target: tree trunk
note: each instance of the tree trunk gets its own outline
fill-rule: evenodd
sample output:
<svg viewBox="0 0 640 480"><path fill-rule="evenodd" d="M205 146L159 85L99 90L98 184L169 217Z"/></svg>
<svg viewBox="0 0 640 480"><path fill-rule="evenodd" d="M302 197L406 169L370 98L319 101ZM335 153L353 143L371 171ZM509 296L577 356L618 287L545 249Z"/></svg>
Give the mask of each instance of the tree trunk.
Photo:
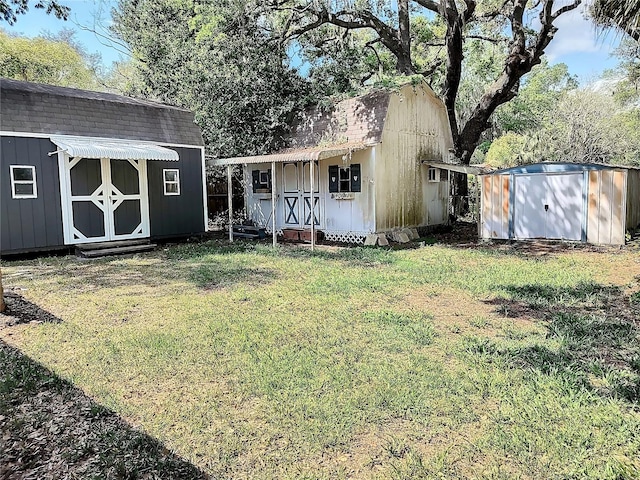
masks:
<svg viewBox="0 0 640 480"><path fill-rule="evenodd" d="M466 173L452 172L452 182L453 214L456 219L463 216L469 212L469 202L468 177Z"/></svg>
<svg viewBox="0 0 640 480"><path fill-rule="evenodd" d="M459 142L459 127L457 119L456 102L462 75L462 64L464 56L463 51L463 40L461 20L456 11L454 2L452 8L448 8L444 17L447 23L447 32L445 38L445 42L447 50L447 69L443 87L443 98L447 111L454 144L456 146Z"/></svg>
<svg viewBox="0 0 640 480"><path fill-rule="evenodd" d="M410 20L409 13L409 0L398 0L398 35L401 47L399 50L397 58L397 69L399 73L410 75L414 73L411 58Z"/></svg>

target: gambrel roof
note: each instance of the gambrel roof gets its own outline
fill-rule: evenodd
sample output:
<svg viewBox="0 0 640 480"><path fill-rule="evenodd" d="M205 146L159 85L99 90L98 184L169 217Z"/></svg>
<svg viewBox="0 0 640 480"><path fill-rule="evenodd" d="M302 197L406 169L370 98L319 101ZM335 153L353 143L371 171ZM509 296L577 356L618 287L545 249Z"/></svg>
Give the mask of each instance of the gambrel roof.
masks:
<svg viewBox="0 0 640 480"><path fill-rule="evenodd" d="M292 132L285 140L289 147L272 154L248 156L212 160L211 165L247 164L269 162L309 161L333 157L368 148L380 143L392 91L386 90L377 90L363 95L334 103L329 106L320 104L300 114L292 126Z"/></svg>
<svg viewBox="0 0 640 480"><path fill-rule="evenodd" d="M199 127L194 122L194 116L190 111L180 108L155 102L108 93L91 91L6 79L0 80L1 104L0 131L96 137L147 141L171 144L193 145L202 146L203 142Z"/></svg>

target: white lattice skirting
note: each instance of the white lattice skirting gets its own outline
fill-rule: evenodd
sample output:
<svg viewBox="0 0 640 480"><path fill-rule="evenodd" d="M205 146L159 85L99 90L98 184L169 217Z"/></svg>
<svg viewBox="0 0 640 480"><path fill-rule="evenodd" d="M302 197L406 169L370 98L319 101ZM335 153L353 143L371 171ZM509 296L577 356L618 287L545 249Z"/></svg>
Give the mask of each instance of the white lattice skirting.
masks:
<svg viewBox="0 0 640 480"><path fill-rule="evenodd" d="M345 243L356 244L364 244L365 239L367 234L366 232L353 232L335 231L331 231L323 230L325 236L325 240L330 241Z"/></svg>
<svg viewBox="0 0 640 480"><path fill-rule="evenodd" d="M365 239L368 234L367 232L355 232L333 231L329 231L322 229L317 230L324 232L324 239L328 241L353 244L364 244ZM270 237L272 231L270 227L265 226L265 233ZM282 236L284 231L280 228L275 230L278 236Z"/></svg>

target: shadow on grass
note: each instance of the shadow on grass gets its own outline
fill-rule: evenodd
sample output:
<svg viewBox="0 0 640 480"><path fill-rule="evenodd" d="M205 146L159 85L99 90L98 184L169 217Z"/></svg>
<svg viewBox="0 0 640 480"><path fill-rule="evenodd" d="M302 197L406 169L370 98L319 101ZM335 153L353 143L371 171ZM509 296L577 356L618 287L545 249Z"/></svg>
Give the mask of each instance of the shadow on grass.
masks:
<svg viewBox="0 0 640 480"><path fill-rule="evenodd" d="M135 286L156 288L165 287L180 283L189 283L205 291L227 288L240 284L246 287L257 287L275 282L279 277L278 269L263 266L268 257L277 257L287 259L323 259L340 262L348 266L374 266L393 263L395 258L392 252L386 250L360 247L310 251L310 248L286 245L272 248L271 244L241 241L230 244L225 240L214 240L198 243L188 243L169 246L147 253L130 256L108 257L88 260L72 258L54 258L21 263L6 281L13 286L19 286L22 278L52 282L52 287L70 294L95 290Z"/></svg>
<svg viewBox="0 0 640 480"><path fill-rule="evenodd" d="M167 253L168 258L184 260L195 259L211 255L254 254L268 256L275 256L289 258L318 258L336 261L347 262L351 265L364 266L371 266L394 263L395 259L390 249L356 246L341 247L320 245L312 252L309 245L287 244L280 244L274 249L270 241L237 241L230 243L225 240L209 240L209 241L197 244L183 244L170 249Z"/></svg>
<svg viewBox="0 0 640 480"><path fill-rule="evenodd" d="M547 329L546 341L531 345L521 345L499 344L490 340L473 341L467 349L471 352L490 356L494 355L506 358L517 367L532 368L546 374L561 375L581 387L589 388L606 397L617 398L636 404L640 403L640 299L637 293L626 295L621 288L590 283L581 283L573 287L553 287L544 285L502 286L501 289L509 294L510 298L489 301L497 306L498 313L512 317L527 317L544 322Z"/></svg>
<svg viewBox="0 0 640 480"><path fill-rule="evenodd" d="M557 254L574 251L608 251L610 247L600 246L584 243L547 240L498 240L486 241L479 238L477 223L460 221L453 224L448 229L431 234L425 239L427 244L434 243L456 249L475 250L491 256L512 256L538 259L543 260Z"/></svg>
<svg viewBox="0 0 640 480"><path fill-rule="evenodd" d="M10 326L22 323L38 322L59 323L63 321L54 315L42 309L37 305L27 300L17 293L12 291L5 291L4 295L6 304L6 308L4 315L0 316L0 327L5 326Z"/></svg>
<svg viewBox="0 0 640 480"><path fill-rule="evenodd" d="M31 279L46 279L60 278L55 287L70 292L105 288L137 286L152 287L162 287L177 282L186 282L206 290L229 287L239 283L246 285L263 285L274 281L277 277L276 271L251 265L250 261L229 255L218 256L216 250L190 256L180 256L175 254L171 248L164 251L158 251L130 256L107 257L89 260L70 257L43 262L20 264L17 273L7 277L7 282L15 286L20 284L22 276ZM7 261L6 266L12 265Z"/></svg>
<svg viewBox="0 0 640 480"><path fill-rule="evenodd" d="M2 457L0 464L0 478L9 480L27 478L50 479L80 478L131 479L156 478L205 479L210 477L196 467L171 452L157 440L132 428L114 413L96 403L79 390L41 365L0 340L0 450Z"/></svg>

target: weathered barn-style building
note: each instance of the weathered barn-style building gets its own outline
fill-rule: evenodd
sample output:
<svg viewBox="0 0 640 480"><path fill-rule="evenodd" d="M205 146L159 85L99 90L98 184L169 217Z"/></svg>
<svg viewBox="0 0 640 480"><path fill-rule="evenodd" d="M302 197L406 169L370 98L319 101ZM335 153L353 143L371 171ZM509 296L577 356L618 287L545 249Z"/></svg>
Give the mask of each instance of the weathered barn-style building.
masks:
<svg viewBox="0 0 640 480"><path fill-rule="evenodd" d="M551 239L586 242L596 244L624 244L626 232L640 227L640 169L610 165L566 163L541 163L498 170L481 176L481 201L480 236L485 239Z"/></svg>
<svg viewBox="0 0 640 480"><path fill-rule="evenodd" d="M448 220L449 173L444 169L453 141L445 107L428 85L421 83L417 85L407 85L394 91L382 90L339 102L329 107L318 107L306 112L294 126L288 149L269 155L230 158L213 161L214 165L243 165L248 217L274 234L307 229L321 231L328 240L362 244L367 235L386 232L399 227L420 227L445 224Z"/></svg>
<svg viewBox="0 0 640 480"><path fill-rule="evenodd" d="M0 158L0 253L4 254L64 248L71 245L122 240L184 236L205 232L207 223L203 138L189 111L167 105L110 94L1 79Z"/></svg>

